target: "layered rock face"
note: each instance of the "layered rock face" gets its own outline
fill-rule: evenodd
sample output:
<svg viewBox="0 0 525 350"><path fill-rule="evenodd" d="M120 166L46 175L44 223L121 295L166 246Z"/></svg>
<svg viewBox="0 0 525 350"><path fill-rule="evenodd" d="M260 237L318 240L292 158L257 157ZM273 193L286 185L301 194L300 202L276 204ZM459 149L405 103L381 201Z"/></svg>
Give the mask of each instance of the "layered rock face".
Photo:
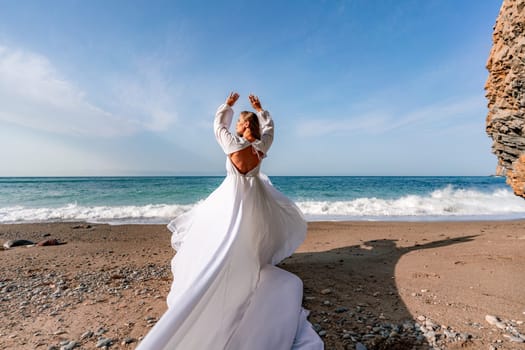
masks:
<svg viewBox="0 0 525 350"><path fill-rule="evenodd" d="M498 158L497 175L506 175L508 184L513 188L515 194L525 198L525 43L525 0L503 0L502 6L494 28L493 37L493 44L487 64L489 75L485 87L489 110L486 121L486 131L493 140L492 150Z"/></svg>

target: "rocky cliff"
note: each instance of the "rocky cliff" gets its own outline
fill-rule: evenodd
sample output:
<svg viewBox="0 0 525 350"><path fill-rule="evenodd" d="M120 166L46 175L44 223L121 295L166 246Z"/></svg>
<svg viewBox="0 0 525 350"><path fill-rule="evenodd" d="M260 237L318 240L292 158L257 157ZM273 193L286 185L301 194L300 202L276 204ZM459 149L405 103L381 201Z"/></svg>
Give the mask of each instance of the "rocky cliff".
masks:
<svg viewBox="0 0 525 350"><path fill-rule="evenodd" d="M489 75L485 87L489 110L486 121L486 131L493 140L492 150L498 158L497 174L507 176L507 182L513 189L515 194L525 198L525 43L525 0L503 0L502 6L494 28L493 37L493 44L487 64Z"/></svg>

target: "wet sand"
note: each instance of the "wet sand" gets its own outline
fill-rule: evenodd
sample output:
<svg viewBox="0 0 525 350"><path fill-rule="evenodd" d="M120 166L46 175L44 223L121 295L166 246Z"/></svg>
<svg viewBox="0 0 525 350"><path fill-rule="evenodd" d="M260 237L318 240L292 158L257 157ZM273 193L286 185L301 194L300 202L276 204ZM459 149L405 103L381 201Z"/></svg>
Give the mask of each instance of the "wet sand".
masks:
<svg viewBox="0 0 525 350"><path fill-rule="evenodd" d="M311 311L310 320L324 340L326 349L355 349L359 341L369 349L428 349L432 346L448 349L525 349L525 343L517 343L519 335L525 332L525 221L497 221L489 222L310 222L307 239L294 255L281 263L281 267L298 275L304 281L304 306ZM58 246L17 247L0 251L0 349L50 349L76 345L75 349L92 349L106 341L110 349L133 349L166 309L165 298L171 284L170 261L174 253L169 244L169 233L164 225L126 225L116 226L80 223L0 225L0 243L16 238L37 241L53 238L66 243ZM486 319L487 314L498 317L501 323L491 325Z"/></svg>

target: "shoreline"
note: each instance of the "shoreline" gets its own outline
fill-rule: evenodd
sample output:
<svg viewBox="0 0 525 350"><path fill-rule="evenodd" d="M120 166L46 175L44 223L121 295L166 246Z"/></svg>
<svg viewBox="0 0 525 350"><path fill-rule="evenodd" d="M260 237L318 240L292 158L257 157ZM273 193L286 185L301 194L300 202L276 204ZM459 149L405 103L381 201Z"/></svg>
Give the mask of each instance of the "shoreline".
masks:
<svg viewBox="0 0 525 350"><path fill-rule="evenodd" d="M373 349L429 348L433 338L443 349L525 349L525 343L511 342L509 330L500 329L484 320L486 315L495 315L508 322L504 325L525 334L525 310L525 274L522 268L525 264L525 219L484 221L309 221L307 238L294 255L282 262L279 266L299 276L304 282L304 307L311 311L309 319L323 336L327 349L354 349L358 341ZM73 221L75 222L0 224L0 243L14 238L35 240L54 238L67 244L45 247L19 247L0 251L0 293L3 305L0 347L26 349L60 347L62 342L77 342L80 349L94 348L102 339L113 339L112 349L133 349L166 309L165 298L171 284L170 261L174 253L169 244L169 233L164 224L145 225L139 224L110 225Z"/></svg>
<svg viewBox="0 0 525 350"><path fill-rule="evenodd" d="M311 219L305 218L308 224L319 223L403 223L407 224L418 223L464 223L475 222L479 223L494 222L506 222L521 221L525 222L525 216L521 217L509 217L505 217L489 216L485 218L478 216L457 216L457 218L450 216L445 217L433 216L423 217L415 216L411 220L409 216L398 217L392 217L389 219L385 219L378 217L364 219L348 218L327 218ZM0 222L0 226L5 225L35 225L58 224L83 224L98 225L121 226L167 226L170 221L162 222L149 221L139 222L129 222L125 221L121 222L78 220L60 220L54 221L34 221L12 222Z"/></svg>

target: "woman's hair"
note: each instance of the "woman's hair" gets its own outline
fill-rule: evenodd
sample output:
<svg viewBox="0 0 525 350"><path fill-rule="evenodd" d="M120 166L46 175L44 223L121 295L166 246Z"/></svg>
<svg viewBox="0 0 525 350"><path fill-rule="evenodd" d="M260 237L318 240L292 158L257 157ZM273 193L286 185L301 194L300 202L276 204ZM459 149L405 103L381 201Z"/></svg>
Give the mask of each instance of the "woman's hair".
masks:
<svg viewBox="0 0 525 350"><path fill-rule="evenodd" d="M260 140L261 138L261 133L259 121L257 116L255 113L248 111L242 111L240 114L244 121L248 121L249 122L249 126L248 127L250 130L252 135L255 139Z"/></svg>

